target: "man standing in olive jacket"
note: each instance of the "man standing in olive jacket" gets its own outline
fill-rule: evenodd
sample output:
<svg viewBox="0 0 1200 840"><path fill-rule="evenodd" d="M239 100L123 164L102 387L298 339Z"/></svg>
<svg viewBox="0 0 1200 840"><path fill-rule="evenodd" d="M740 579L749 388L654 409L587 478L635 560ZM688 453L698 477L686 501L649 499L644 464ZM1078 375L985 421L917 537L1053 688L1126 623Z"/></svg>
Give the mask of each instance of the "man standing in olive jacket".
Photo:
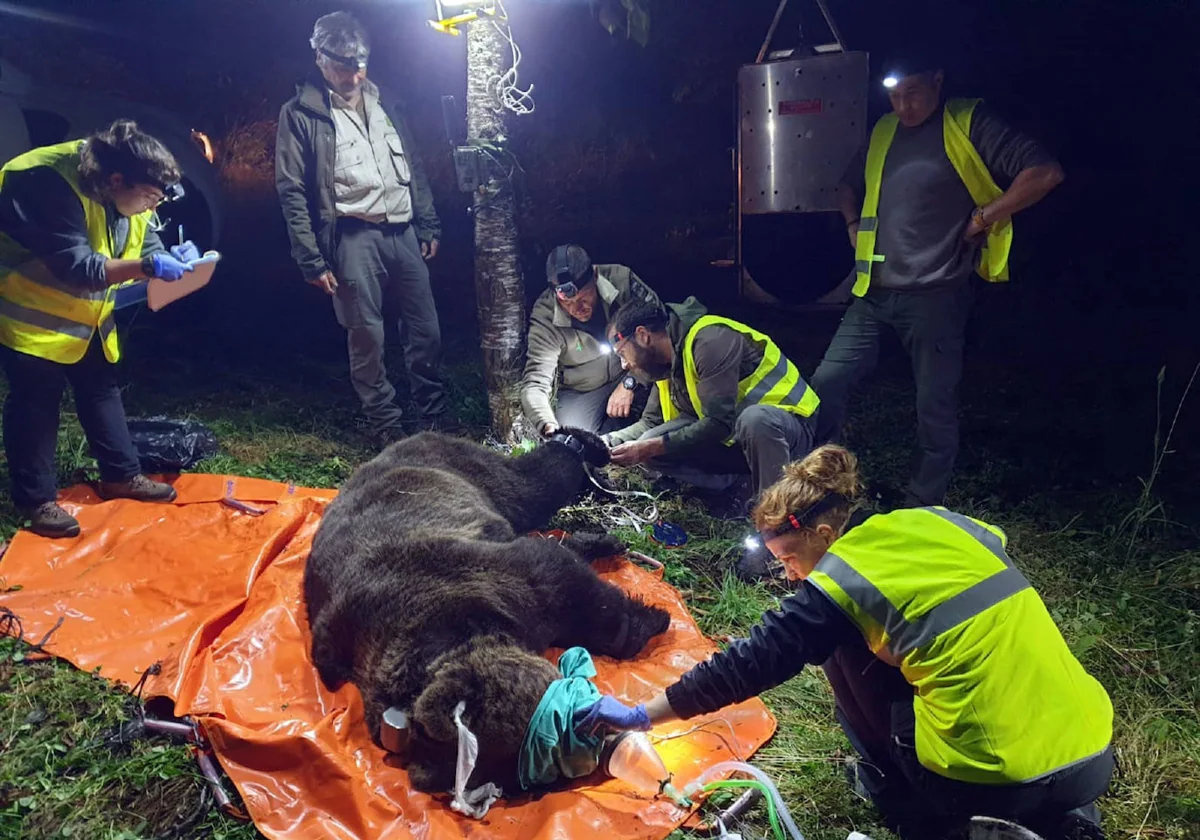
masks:
<svg viewBox="0 0 1200 840"><path fill-rule="evenodd" d="M593 265L587 252L578 245L560 245L553 250L547 260L547 289L539 296L532 309L527 342L527 359L520 391L523 410L533 427L546 436L561 426L581 428L602 434L626 427L639 416L648 396L648 388L623 370L619 356L611 351L606 333L618 309L636 300L662 307L658 296L626 266L614 264ZM557 407L550 403L557 386Z"/></svg>
<svg viewBox="0 0 1200 840"><path fill-rule="evenodd" d="M402 414L384 366L384 312L398 311L405 338L404 349L412 400L421 416L410 427L450 430L440 372L441 338L426 260L436 256L440 227L428 183L396 101L365 78L369 47L364 29L348 12L338 12L318 18L310 41L320 73L298 85L296 96L281 108L276 147L276 184L296 261L306 281L332 297L338 323L347 331L351 378L374 437L381 443L403 437Z"/></svg>

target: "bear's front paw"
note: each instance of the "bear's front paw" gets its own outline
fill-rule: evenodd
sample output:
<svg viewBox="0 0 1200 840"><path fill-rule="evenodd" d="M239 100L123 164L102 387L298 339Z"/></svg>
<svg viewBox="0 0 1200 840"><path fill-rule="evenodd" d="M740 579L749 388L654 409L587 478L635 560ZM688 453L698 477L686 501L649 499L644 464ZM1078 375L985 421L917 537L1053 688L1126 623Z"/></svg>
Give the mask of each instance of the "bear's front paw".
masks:
<svg viewBox="0 0 1200 840"><path fill-rule="evenodd" d="M627 545L617 537L607 534L580 533L572 535L563 540L563 545L585 561L589 562L599 559L623 555L627 549Z"/></svg>

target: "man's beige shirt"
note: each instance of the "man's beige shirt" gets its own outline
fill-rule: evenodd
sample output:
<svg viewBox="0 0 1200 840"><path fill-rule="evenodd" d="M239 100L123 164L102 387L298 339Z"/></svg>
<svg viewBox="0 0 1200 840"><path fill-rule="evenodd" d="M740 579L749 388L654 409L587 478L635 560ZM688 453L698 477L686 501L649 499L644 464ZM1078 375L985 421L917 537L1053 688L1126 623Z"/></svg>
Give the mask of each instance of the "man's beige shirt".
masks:
<svg viewBox="0 0 1200 840"><path fill-rule="evenodd" d="M399 134L380 105L378 88L369 81L364 81L361 110L354 108L335 92L330 91L331 111L335 127L336 141L334 183L335 209L338 216L351 216L375 223L406 223L412 220L412 200L409 186L411 173Z"/></svg>

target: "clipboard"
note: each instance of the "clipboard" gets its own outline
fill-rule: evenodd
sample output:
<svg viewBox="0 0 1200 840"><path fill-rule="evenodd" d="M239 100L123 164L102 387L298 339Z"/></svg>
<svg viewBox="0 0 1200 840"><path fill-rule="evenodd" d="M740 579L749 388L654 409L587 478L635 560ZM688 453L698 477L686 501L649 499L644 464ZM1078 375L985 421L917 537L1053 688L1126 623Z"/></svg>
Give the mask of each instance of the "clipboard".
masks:
<svg viewBox="0 0 1200 840"><path fill-rule="evenodd" d="M148 307L151 311L158 311L173 302L193 293L208 284L221 257L220 252L208 251L200 258L189 263L194 268L177 281L167 281L160 278L151 278L148 282L146 290L146 299Z"/></svg>

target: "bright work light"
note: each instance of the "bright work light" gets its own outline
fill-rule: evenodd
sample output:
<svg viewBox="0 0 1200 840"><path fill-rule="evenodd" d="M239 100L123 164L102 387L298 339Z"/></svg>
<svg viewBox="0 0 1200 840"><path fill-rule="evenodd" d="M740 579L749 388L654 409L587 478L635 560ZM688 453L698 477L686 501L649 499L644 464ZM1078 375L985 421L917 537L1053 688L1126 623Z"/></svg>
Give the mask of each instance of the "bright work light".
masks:
<svg viewBox="0 0 1200 840"><path fill-rule="evenodd" d="M443 33L457 36L461 33L459 26L478 20L481 15L492 17L496 16L496 0L435 0L435 7L437 19L428 21L428 25L435 30ZM451 10L456 14L448 14Z"/></svg>
<svg viewBox="0 0 1200 840"><path fill-rule="evenodd" d="M891 73L883 79L882 83L885 88L890 90L896 87L899 82L901 77L895 73Z"/></svg>

